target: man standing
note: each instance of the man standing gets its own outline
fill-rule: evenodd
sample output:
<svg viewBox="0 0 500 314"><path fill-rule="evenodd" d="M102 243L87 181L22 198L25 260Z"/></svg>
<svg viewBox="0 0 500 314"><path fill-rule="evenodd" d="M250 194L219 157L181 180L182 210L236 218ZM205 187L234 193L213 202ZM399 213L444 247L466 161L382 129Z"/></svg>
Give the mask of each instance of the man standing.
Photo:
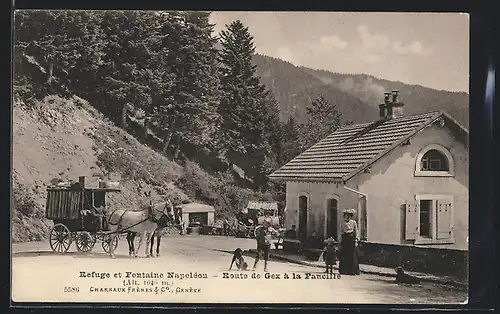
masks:
<svg viewBox="0 0 500 314"><path fill-rule="evenodd" d="M255 229L255 236L257 243L257 255L255 259L255 262L253 266L253 270L255 270L258 263L261 258L265 259L264 260L264 271L267 272L267 266L271 244L271 236L274 232L274 234L280 234L275 229L271 227L271 218L265 218L262 224Z"/></svg>
<svg viewBox="0 0 500 314"><path fill-rule="evenodd" d="M296 225L292 225L290 229L285 232L285 237L291 239L295 239L297 238L297 234Z"/></svg>

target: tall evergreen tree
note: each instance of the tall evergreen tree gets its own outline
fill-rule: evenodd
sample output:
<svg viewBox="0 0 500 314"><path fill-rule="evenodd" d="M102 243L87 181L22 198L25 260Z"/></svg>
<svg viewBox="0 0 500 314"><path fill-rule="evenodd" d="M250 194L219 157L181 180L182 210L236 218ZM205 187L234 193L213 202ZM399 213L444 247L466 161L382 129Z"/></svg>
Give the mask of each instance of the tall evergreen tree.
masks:
<svg viewBox="0 0 500 314"><path fill-rule="evenodd" d="M20 11L15 13L15 53L15 74L19 80L23 74L23 67L27 61L38 66L40 76L30 78L36 80L35 85L41 89L41 94L67 92L78 85L82 86L89 82L79 82L85 77L85 73L95 71L101 64L102 49L104 44L99 25L100 13L91 11L47 10L35 10L33 11Z"/></svg>
<svg viewBox="0 0 500 314"><path fill-rule="evenodd" d="M282 124L279 118L279 105L270 91L266 90L262 93L262 104L264 112L263 118L265 122L262 136L264 144L260 149L263 156L262 161L256 160L257 169L255 169L257 176L257 183L263 186L263 190L267 189L269 181L267 176L274 171L280 166L280 160L283 148L282 141L283 133Z"/></svg>
<svg viewBox="0 0 500 314"><path fill-rule="evenodd" d="M311 105L307 107L308 119L307 124L303 127L301 141L302 149L306 149L336 130L340 125L342 115L338 111L335 105L326 100L322 94L317 99L313 101Z"/></svg>
<svg viewBox="0 0 500 314"><path fill-rule="evenodd" d="M167 70L163 65L162 58L164 52L158 43L161 39L159 32L159 22L153 12L111 11L104 14L102 25L108 43L104 52L104 65L100 74L102 81L100 85L102 93L107 96L103 105L114 117L122 117L122 125L124 116L123 111L129 103L145 111L144 127L146 132L148 122L163 96L171 84L171 79Z"/></svg>
<svg viewBox="0 0 500 314"><path fill-rule="evenodd" d="M275 122L277 117L276 102L261 83L259 77L255 74L256 66L252 64L252 56L255 51L253 39L248 30L238 19L225 27L228 27L220 33L220 41L222 48L220 53L221 93L221 98L218 112L222 118L219 148L222 156L231 164L238 163L244 171L258 181L260 180L271 151L270 124Z"/></svg>
<svg viewBox="0 0 500 314"><path fill-rule="evenodd" d="M210 12L169 12L162 15L167 19L163 26L163 31L167 36L163 42L169 49L165 62L169 65L171 73L176 77L169 97L173 100L158 109L162 112L158 117L160 123L168 126L164 144L165 150L174 136L177 140L177 144L181 140L197 146L206 146L212 139L217 121L218 92L217 51L215 47L216 40L213 36L213 25L209 23Z"/></svg>
<svg viewBox="0 0 500 314"><path fill-rule="evenodd" d="M283 129L282 134L283 134L282 141L282 153L280 161L280 166L288 162L295 157L301 152L300 143L300 132L299 125L294 117L290 116L287 122L283 125Z"/></svg>

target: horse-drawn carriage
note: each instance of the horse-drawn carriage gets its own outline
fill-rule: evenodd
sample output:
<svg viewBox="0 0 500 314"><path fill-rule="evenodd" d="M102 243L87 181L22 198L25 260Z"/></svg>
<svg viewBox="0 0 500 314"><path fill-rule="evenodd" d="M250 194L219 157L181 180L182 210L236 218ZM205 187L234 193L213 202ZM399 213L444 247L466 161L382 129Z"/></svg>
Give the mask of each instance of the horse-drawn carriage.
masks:
<svg viewBox="0 0 500 314"><path fill-rule="evenodd" d="M108 224L107 214L105 209L106 205L106 194L112 192L120 192L120 189L113 187L85 187L85 177L80 177L79 182L70 186L55 186L47 188L46 213L46 218L51 220L55 223L50 232L49 241L51 249L55 252L64 253L68 251L74 241L79 252L90 252L97 242L101 242L102 248L106 253L110 253L110 246L113 245L113 251L118 244L118 237L112 237Z"/></svg>

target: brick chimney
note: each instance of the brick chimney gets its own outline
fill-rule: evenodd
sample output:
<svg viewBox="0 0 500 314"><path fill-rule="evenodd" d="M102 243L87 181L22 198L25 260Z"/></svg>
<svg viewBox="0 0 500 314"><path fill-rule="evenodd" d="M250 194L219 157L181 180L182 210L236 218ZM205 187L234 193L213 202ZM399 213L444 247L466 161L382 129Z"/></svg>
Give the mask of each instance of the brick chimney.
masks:
<svg viewBox="0 0 500 314"><path fill-rule="evenodd" d="M384 95L384 103L379 105L379 116L381 119L386 118L387 114L388 103L389 105L390 103L390 99L391 93L389 92L385 92Z"/></svg>
<svg viewBox="0 0 500 314"><path fill-rule="evenodd" d="M397 90L393 90L392 93L392 103L397 103L398 101L399 91Z"/></svg>
<svg viewBox="0 0 500 314"><path fill-rule="evenodd" d="M390 103L390 99L391 93L389 92L385 92L384 95L384 103L386 104Z"/></svg>
<svg viewBox="0 0 500 314"><path fill-rule="evenodd" d="M392 100L391 104L392 108L392 114L393 118L399 118L399 117L403 116L403 111L404 103L400 102L399 99L399 91L397 90L393 90L392 93Z"/></svg>
<svg viewBox="0 0 500 314"><path fill-rule="evenodd" d="M379 105L379 115L380 119L391 119L401 117L403 114L403 108L404 104L399 101L399 91L395 90L391 92L384 92L384 103Z"/></svg>

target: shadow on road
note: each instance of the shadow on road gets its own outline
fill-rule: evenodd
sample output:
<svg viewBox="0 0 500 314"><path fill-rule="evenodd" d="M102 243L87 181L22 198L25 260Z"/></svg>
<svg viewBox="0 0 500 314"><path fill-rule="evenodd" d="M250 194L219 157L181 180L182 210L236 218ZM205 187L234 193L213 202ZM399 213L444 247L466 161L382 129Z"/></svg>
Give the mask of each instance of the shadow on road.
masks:
<svg viewBox="0 0 500 314"><path fill-rule="evenodd" d="M101 252L103 253L92 253L82 254L74 257L88 258L97 259L112 259L108 253L107 253ZM113 259L135 259L135 257L127 255L123 255L115 254L115 258ZM136 257L139 258L141 257Z"/></svg>
<svg viewBox="0 0 500 314"><path fill-rule="evenodd" d="M453 300L457 302L462 302L466 299L467 295L466 289L459 287L454 287L452 286L426 282L418 284L398 284L393 280L382 278L366 278L365 281L370 282L379 283L373 286L372 292L377 293L384 293L395 296L402 296L414 295L415 300L419 300L426 303L425 298L431 293L435 299L441 299L440 302L449 302Z"/></svg>
<svg viewBox="0 0 500 314"><path fill-rule="evenodd" d="M389 284L394 283L395 285L395 281L394 278L390 279L389 279L385 277L380 277L382 278L368 278L365 280L369 281L381 283L385 283Z"/></svg>
<svg viewBox="0 0 500 314"><path fill-rule="evenodd" d="M394 279L390 279L382 277L383 278L366 278L367 281L371 282L384 283L390 285L396 289L400 290L407 289L422 289L430 291L434 289L438 288L443 291L454 292L466 292L468 289L460 286L447 285L435 283L427 282L423 282L419 284L400 284L396 283Z"/></svg>
<svg viewBox="0 0 500 314"><path fill-rule="evenodd" d="M85 253L75 252L58 253L50 251L28 251L26 252L16 252L12 253L12 257L27 257L48 256L78 256L80 257L85 255Z"/></svg>
<svg viewBox="0 0 500 314"><path fill-rule="evenodd" d="M92 253L70 252L62 253L58 253L50 251L29 251L25 252L18 252L12 253L12 257L29 257L52 256L68 256L76 258L111 259L108 253L100 252ZM115 255L115 259L134 259L134 256L124 255ZM136 258L144 258L146 257L140 256Z"/></svg>

